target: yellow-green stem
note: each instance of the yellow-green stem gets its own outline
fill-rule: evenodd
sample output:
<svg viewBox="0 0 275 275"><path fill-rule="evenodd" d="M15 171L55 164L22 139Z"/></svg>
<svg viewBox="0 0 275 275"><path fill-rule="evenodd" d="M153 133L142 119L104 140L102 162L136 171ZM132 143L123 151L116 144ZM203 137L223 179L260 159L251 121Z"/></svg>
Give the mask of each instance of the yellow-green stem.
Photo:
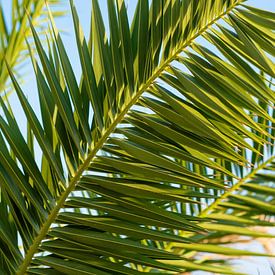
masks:
<svg viewBox="0 0 275 275"><path fill-rule="evenodd" d="M230 195L235 191L239 189L241 185L253 178L255 175L255 174L261 170L274 160L275 156L272 156L267 160L254 169L248 174L243 178L240 180L229 189L228 189L218 198L209 206L202 211L199 215L199 217L205 217L213 210L223 201Z"/></svg>

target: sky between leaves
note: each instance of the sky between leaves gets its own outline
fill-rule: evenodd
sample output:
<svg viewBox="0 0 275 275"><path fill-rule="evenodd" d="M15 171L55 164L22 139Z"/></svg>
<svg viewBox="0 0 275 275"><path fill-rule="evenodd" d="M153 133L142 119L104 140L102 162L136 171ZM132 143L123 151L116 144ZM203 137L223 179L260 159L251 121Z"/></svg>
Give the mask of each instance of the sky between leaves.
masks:
<svg viewBox="0 0 275 275"><path fill-rule="evenodd" d="M69 0L63 0L63 8L68 11L67 15L56 20L56 24L59 30L63 30L62 38L72 65L75 71L76 76L80 78L81 71L80 67L79 58L77 51L77 48L73 31L73 23L70 11ZM36 91L36 82L33 70L30 62L29 61L22 70L23 79L22 88L31 104L33 107L38 106L38 99ZM85 36L88 37L89 34L90 22L91 0L74 0ZM26 120L23 113L19 102L15 93L9 97L10 103L14 110L16 110L16 117L18 117L18 124L25 128L26 124ZM275 0L248 0L245 4L250 4L256 7L269 10L275 12ZM137 0L125 0L127 4L129 20L131 20L133 16ZM99 1L104 18L107 24L107 0L101 0ZM8 11L10 11L11 0L0 0L0 2L4 3L4 8ZM108 32L108 23L106 28Z"/></svg>

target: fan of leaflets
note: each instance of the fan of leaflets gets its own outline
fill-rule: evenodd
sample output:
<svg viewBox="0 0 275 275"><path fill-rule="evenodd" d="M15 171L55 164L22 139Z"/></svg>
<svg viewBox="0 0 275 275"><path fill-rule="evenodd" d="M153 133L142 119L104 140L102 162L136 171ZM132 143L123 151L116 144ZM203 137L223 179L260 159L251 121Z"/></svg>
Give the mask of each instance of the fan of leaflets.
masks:
<svg viewBox="0 0 275 275"><path fill-rule="evenodd" d="M261 253L244 251L222 246L221 237L232 234L256 237L275 237L248 227L274 225L272 218L275 212L274 160L274 64L275 14L248 6L237 0L204 0L138 1L133 21L129 22L125 2L108 0L109 36L106 31L98 1L92 0L91 35L88 43L83 35L74 5L71 1L72 14L82 76L78 84L64 44L51 18L54 41L50 49L44 49L34 26L32 32L39 58L32 57L38 88L39 106L31 106L10 69L10 75L28 122L27 134L20 131L16 116L8 104L1 101L3 115L0 119L0 177L1 181L0 226L0 274L7 274L139 274L145 272L172 274L186 271L201 270L224 274L242 274L221 263L201 260L194 257L198 251L236 256L243 255L267 256ZM41 152L34 150L38 146Z"/></svg>
<svg viewBox="0 0 275 275"><path fill-rule="evenodd" d="M23 80L27 72L23 70L26 60L29 56L25 41L26 37L31 36L31 31L28 22L28 14L30 17L33 25L37 27L41 36L47 27L47 15L45 7L45 0L4 0L0 2L0 95L9 95L12 91L11 84L9 80L9 76L8 71L5 65L5 59L11 68L15 69L20 80ZM47 0L50 6L54 9L52 13L54 17L63 16L65 12L63 8L62 0Z"/></svg>

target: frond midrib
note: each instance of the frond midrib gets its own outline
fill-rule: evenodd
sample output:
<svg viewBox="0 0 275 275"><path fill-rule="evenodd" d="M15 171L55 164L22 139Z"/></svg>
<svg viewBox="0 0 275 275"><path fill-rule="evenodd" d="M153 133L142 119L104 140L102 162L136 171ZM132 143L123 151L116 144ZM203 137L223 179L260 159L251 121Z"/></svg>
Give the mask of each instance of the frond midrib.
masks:
<svg viewBox="0 0 275 275"><path fill-rule="evenodd" d="M207 207L198 215L198 217L203 218L207 218L207 215L211 213L212 210L216 209L219 205L221 203L229 196L235 191L236 191L244 184L250 180L260 171L266 167L275 160L275 156L271 156L264 162L255 168L249 173L244 177L242 178L230 188L226 190L223 194ZM193 256L199 252L196 251L190 251L183 255L187 258L195 257ZM207 237L205 236L201 236L201 238L197 239L197 243L205 239ZM169 250L173 248L173 243L170 243L167 247Z"/></svg>
<svg viewBox="0 0 275 275"><path fill-rule="evenodd" d="M40 233L37 235L25 256L24 260L18 270L17 275L24 275L28 267L31 262L33 257L41 243L45 237L53 222L55 221L60 210L63 206L70 193L70 192L74 190L75 186L81 177L83 173L89 166L98 152L102 147L110 135L112 133L113 133L119 123L123 120L125 116L133 105L137 102L140 97L153 83L169 65L172 61L176 60L177 56L186 48L191 45L194 40L201 35L220 19L225 16L230 12L237 6L246 0L239 0L232 5L218 16L216 17L206 25L199 30L196 34L186 41L176 49L172 53L155 71L148 79L145 83L141 85L135 95L122 110L117 116L109 127L94 146L83 163L80 166L69 182L68 187L60 197L56 205L41 228Z"/></svg>
<svg viewBox="0 0 275 275"><path fill-rule="evenodd" d="M255 168L249 173L230 188L228 189L218 198L211 204L206 208L198 215L202 218L207 217L207 215L213 210L229 196L235 191L236 191L240 188L242 184L244 184L253 178L259 171L263 169L275 159L275 156L271 156L264 162Z"/></svg>

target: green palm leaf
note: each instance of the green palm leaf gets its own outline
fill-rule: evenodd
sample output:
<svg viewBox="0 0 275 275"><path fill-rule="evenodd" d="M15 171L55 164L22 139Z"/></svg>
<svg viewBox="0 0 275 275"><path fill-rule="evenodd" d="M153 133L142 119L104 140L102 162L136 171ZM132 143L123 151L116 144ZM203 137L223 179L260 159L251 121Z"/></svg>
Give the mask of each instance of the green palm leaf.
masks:
<svg viewBox="0 0 275 275"><path fill-rule="evenodd" d="M262 237L275 237L246 227L257 225L266 226L274 224L266 218L274 214L274 188L273 184L274 98L272 82L274 75L274 18L273 13L242 5L242 1L200 1L198 5L193 1L152 1L138 0L133 22L129 22L124 0L108 1L108 9L110 36L106 33L98 1L93 0L90 42L85 41L72 0L71 6L80 61L83 71L80 84L78 84L61 38L51 17L53 42L47 54L31 21L31 28L39 59L35 59L30 50L38 87L40 120L26 98L10 68L12 64L7 60L10 75L28 122L28 132L26 138L21 132L11 108L1 100L4 115L0 119L0 175L1 179L0 266L2 274L70 274L77 272L84 274L137 274L149 271L168 274L196 270L202 270L227 274L241 274L225 266L199 261L191 257L198 251L231 255L267 255L218 246L221 237L232 234ZM42 153L41 159L33 147L37 143ZM216 244L206 244L214 239L218 240Z"/></svg>
<svg viewBox="0 0 275 275"><path fill-rule="evenodd" d="M28 13L30 16L33 24L39 28L39 32L42 33L48 25L44 23L47 22L46 12L44 7L45 5L45 0L32 1L34 0L22 0L24 1L15 0L11 1L11 10L9 11L5 4L1 2L0 5L0 74L0 94L4 93L9 94L11 91L11 84L9 81L9 75L5 63L5 59L11 68L15 70L19 78L19 74L29 55L25 41L26 37L30 36L31 32L28 23ZM58 8L53 12L54 16L60 16L65 13ZM57 6L61 2L58 0L50 0L49 3L53 6Z"/></svg>

